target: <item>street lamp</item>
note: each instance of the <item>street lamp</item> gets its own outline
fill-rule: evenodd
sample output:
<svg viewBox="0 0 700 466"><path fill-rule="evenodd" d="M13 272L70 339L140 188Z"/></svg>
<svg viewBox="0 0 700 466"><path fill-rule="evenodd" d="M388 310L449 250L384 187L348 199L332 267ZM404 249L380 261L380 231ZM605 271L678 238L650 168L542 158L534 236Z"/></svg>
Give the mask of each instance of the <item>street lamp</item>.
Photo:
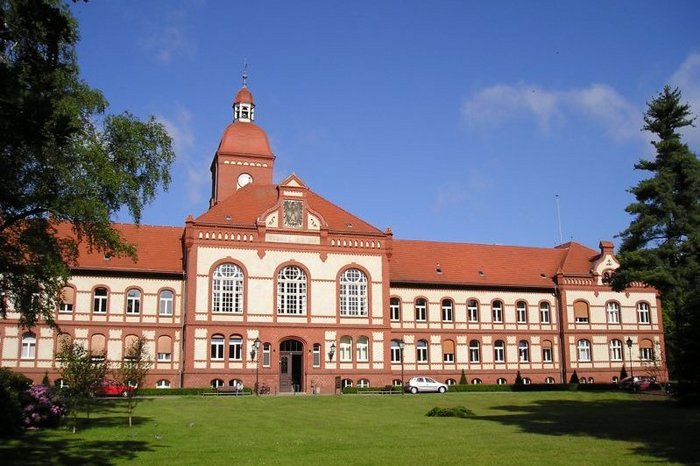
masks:
<svg viewBox="0 0 700 466"><path fill-rule="evenodd" d="M329 362L332 362L336 347L334 342L331 346L330 349L329 353L328 351Z"/></svg>
<svg viewBox="0 0 700 466"><path fill-rule="evenodd" d="M256 337L253 343L253 351L255 355L256 370L256 374L255 391L256 396L259 395L259 348L261 343L260 339Z"/></svg>
<svg viewBox="0 0 700 466"><path fill-rule="evenodd" d="M401 393L403 396L405 392L404 387L404 351L405 343L403 340L399 340L398 344L399 344L400 351L401 371Z"/></svg>
<svg viewBox="0 0 700 466"><path fill-rule="evenodd" d="M630 336L626 341L626 344L628 348L629 352L629 356L630 370L631 377L634 377L633 372L632 350L632 348L633 342Z"/></svg>

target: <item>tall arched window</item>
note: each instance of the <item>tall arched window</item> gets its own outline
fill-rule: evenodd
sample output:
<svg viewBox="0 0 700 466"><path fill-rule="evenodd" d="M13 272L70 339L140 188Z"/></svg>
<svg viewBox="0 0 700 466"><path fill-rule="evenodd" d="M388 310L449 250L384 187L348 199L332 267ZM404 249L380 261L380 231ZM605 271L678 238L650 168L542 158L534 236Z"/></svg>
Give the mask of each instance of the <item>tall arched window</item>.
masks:
<svg viewBox="0 0 700 466"><path fill-rule="evenodd" d="M280 270L277 277L277 312L280 314L302 315L306 313L307 307L307 278L305 273L299 266L287 266Z"/></svg>
<svg viewBox="0 0 700 466"><path fill-rule="evenodd" d="M171 336L163 335L158 338L157 345L157 360L160 362L170 362L172 359L172 341Z"/></svg>
<svg viewBox="0 0 700 466"><path fill-rule="evenodd" d="M229 338L229 360L237 361L241 361L243 358L243 338L239 335L231 335ZM256 359L257 361L257 354Z"/></svg>
<svg viewBox="0 0 700 466"><path fill-rule="evenodd" d="M74 308L75 298L75 288L67 286L62 289L61 296L61 301L59 305L59 312L64 313L68 313L72 312Z"/></svg>
<svg viewBox="0 0 700 466"><path fill-rule="evenodd" d="M477 300L472 299L467 301L468 319L469 322L479 322L479 304Z"/></svg>
<svg viewBox="0 0 700 466"><path fill-rule="evenodd" d="M654 350L652 341L648 339L642 339L639 343L639 354L640 360L645 361L650 361L654 359Z"/></svg>
<svg viewBox="0 0 700 466"><path fill-rule="evenodd" d="M108 292L107 288L102 287L94 288L93 295L93 312L97 314L102 314L107 312L107 308Z"/></svg>
<svg viewBox="0 0 700 466"><path fill-rule="evenodd" d="M612 301L607 303L606 307L607 321L610 324L620 324L620 308L619 303Z"/></svg>
<svg viewBox="0 0 700 466"><path fill-rule="evenodd" d="M390 346L390 351L391 363L401 363L402 355L402 350L400 342L397 340L392 340Z"/></svg>
<svg viewBox="0 0 700 466"><path fill-rule="evenodd" d="M428 363L428 345L427 341L423 340L418 340L416 347L416 361L419 363Z"/></svg>
<svg viewBox="0 0 700 466"><path fill-rule="evenodd" d="M91 358L96 361L101 361L105 359L106 355L106 340L105 335L101 334L93 334L90 341L90 350Z"/></svg>
<svg viewBox="0 0 700 466"><path fill-rule="evenodd" d="M425 322L427 319L427 302L424 298L420 298L415 301L415 320L418 322Z"/></svg>
<svg viewBox="0 0 700 466"><path fill-rule="evenodd" d="M401 315L400 299L396 297L392 297L390 300L390 321L400 321Z"/></svg>
<svg viewBox="0 0 700 466"><path fill-rule="evenodd" d="M522 362L529 362L529 345L527 341L525 340L520 340L518 345L519 351L519 361Z"/></svg>
<svg viewBox="0 0 700 466"><path fill-rule="evenodd" d="M348 362L352 361L352 338L349 336L344 336L340 338L339 357L340 362Z"/></svg>
<svg viewBox="0 0 700 466"><path fill-rule="evenodd" d="M30 332L22 334L21 359L34 359L36 356L36 336Z"/></svg>
<svg viewBox="0 0 700 466"><path fill-rule="evenodd" d="M502 301L498 300L492 303L492 314L493 322L496 323L502 323L503 321L503 305Z"/></svg>
<svg viewBox="0 0 700 466"><path fill-rule="evenodd" d="M550 313L550 303L546 302L542 302L541 304L540 302L540 322L543 323L550 323L551 318Z"/></svg>
<svg viewBox="0 0 700 466"><path fill-rule="evenodd" d="M517 323L527 323L527 306L526 302L522 301L518 301L516 304L516 317Z"/></svg>
<svg viewBox="0 0 700 466"><path fill-rule="evenodd" d="M124 337L123 358L125 360L134 360L138 357L135 353L138 348L137 346L139 338L138 336L133 334L129 334Z"/></svg>
<svg viewBox="0 0 700 466"><path fill-rule="evenodd" d="M225 339L223 335L216 334L211 337L210 348L210 356L211 360L224 360L224 343Z"/></svg>
<svg viewBox="0 0 700 466"><path fill-rule="evenodd" d="M369 359L369 342L368 337L364 336L358 336L356 342L356 360L359 362L367 362Z"/></svg>
<svg viewBox="0 0 700 466"><path fill-rule="evenodd" d="M169 316L173 315L174 299L174 295L172 291L168 290L162 290L159 295L159 314L162 316Z"/></svg>
<svg viewBox="0 0 700 466"><path fill-rule="evenodd" d="M589 323L589 306L587 302L583 301L575 301L573 304L575 323Z"/></svg>
<svg viewBox="0 0 700 466"><path fill-rule="evenodd" d="M442 322L452 322L453 318L453 301L449 299L444 299L442 302Z"/></svg>
<svg viewBox="0 0 700 466"><path fill-rule="evenodd" d="M643 324L650 324L650 308L648 303L644 302L641 302L637 304L638 323Z"/></svg>
<svg viewBox="0 0 700 466"><path fill-rule="evenodd" d="M480 344L478 340L471 340L469 344L469 361L472 363L479 363L480 361Z"/></svg>
<svg viewBox="0 0 700 466"><path fill-rule="evenodd" d="M623 353L622 344L621 340L614 339L610 341L610 361L623 361Z"/></svg>
<svg viewBox="0 0 700 466"><path fill-rule="evenodd" d="M454 364L455 360L455 345L454 340L448 339L443 341L442 345L443 349L443 362L449 364Z"/></svg>
<svg viewBox="0 0 700 466"><path fill-rule="evenodd" d="M578 361L583 362L591 362L591 345L589 341L584 339L582 339L577 342L578 357Z"/></svg>
<svg viewBox="0 0 700 466"><path fill-rule="evenodd" d="M542 350L542 362L547 363L553 363L553 346L552 341L548 340L543 340L541 344Z"/></svg>
<svg viewBox="0 0 700 466"><path fill-rule="evenodd" d="M354 317L358 316L362 317L368 315L368 282L367 278L363 272L355 268L351 268L344 271L340 277L340 315Z"/></svg>
<svg viewBox="0 0 700 466"><path fill-rule="evenodd" d="M141 292L137 289L131 289L127 290L126 314L139 314L141 306Z"/></svg>
<svg viewBox="0 0 700 466"><path fill-rule="evenodd" d="M218 266L215 270L212 277L212 311L226 313L243 313L243 272L237 265L230 263L225 263Z"/></svg>
<svg viewBox="0 0 700 466"><path fill-rule="evenodd" d="M504 363L505 361L505 345L503 341L501 340L497 340L494 344L494 362L499 363Z"/></svg>

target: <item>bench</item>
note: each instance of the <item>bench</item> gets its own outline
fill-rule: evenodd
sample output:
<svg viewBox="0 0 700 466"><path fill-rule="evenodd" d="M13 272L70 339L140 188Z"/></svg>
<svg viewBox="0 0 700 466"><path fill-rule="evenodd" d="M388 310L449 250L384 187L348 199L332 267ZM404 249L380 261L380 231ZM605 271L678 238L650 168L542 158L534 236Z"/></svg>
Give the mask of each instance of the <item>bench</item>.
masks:
<svg viewBox="0 0 700 466"><path fill-rule="evenodd" d="M210 392L202 392L199 394L203 396L207 396L216 395L216 396L227 395L235 396L250 395L251 392L232 386L220 386Z"/></svg>

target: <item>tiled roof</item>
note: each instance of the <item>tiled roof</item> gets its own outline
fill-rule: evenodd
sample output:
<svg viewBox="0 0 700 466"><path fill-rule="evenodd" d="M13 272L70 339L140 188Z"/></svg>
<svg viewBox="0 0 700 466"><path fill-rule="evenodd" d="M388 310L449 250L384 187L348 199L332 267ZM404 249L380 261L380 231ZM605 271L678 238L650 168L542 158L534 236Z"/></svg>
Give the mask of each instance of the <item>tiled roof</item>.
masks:
<svg viewBox="0 0 700 466"><path fill-rule="evenodd" d="M252 94L248 88L244 87L239 90L234 99L234 103L249 103L253 104L254 100Z"/></svg>
<svg viewBox="0 0 700 466"><path fill-rule="evenodd" d="M239 190L213 207L196 219L197 222L210 223L226 225L254 226L259 217L277 204L279 196L279 188L275 185L261 185L253 183ZM329 230L339 232L350 232L370 234L382 234L381 230L374 227L311 191L305 189L305 199L310 209L321 215L328 225ZM225 219L230 216L230 221Z"/></svg>
<svg viewBox="0 0 700 466"><path fill-rule="evenodd" d="M223 134L218 148L216 153L230 154L267 156L273 157L267 136L264 130L252 122L246 122L237 120L227 126Z"/></svg>
<svg viewBox="0 0 700 466"><path fill-rule="evenodd" d="M130 257L111 257L106 260L104 254L94 251L90 252L85 241L79 243L79 253L77 269L98 269L140 272L170 272L183 273L183 260L182 241L183 227L154 226L127 224L112 224L127 242L136 245L138 258L135 263ZM74 237L69 226L64 224L57 228L61 236Z"/></svg>
<svg viewBox="0 0 700 466"><path fill-rule="evenodd" d="M431 283L449 285L553 287L553 278L561 267L568 273L588 274L591 266L590 258L595 256L596 252L577 243L569 243L556 248L544 248L422 241L402 240L393 240L393 253L390 263L390 279L392 283L400 282L422 284Z"/></svg>

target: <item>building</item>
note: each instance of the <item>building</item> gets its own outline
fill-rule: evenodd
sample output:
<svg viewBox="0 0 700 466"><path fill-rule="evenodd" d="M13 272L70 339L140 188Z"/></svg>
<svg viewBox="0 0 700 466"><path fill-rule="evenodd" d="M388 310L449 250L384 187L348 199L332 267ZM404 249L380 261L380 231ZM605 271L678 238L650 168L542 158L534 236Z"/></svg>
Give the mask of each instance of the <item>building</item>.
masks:
<svg viewBox="0 0 700 466"><path fill-rule="evenodd" d="M22 330L13 312L0 325L0 364L25 373L38 383L47 371L53 381L59 377L53 357L62 339L71 339L98 353L106 351L108 360L119 361L133 338L145 335L155 364L146 381L149 387L196 387L264 383L274 392L305 391L333 392L338 379L343 385L382 386L398 383L418 373L456 384L463 371L470 383L513 383L518 373L528 383L566 383L574 371L585 383L617 381L622 369L640 371L659 365L664 346L660 301L655 290L640 285L616 294L602 280L618 266L611 242L601 240L598 251L574 242L548 248L395 240L390 230L382 231L324 199L292 173L279 184L273 182L274 155L264 131L254 123L255 102L245 83L234 99L233 122L226 127L211 164L212 191L209 209L197 218L188 217L183 228L117 224L124 237L138 246L139 259L108 257L82 250L56 319L61 333L45 326Z"/></svg>

